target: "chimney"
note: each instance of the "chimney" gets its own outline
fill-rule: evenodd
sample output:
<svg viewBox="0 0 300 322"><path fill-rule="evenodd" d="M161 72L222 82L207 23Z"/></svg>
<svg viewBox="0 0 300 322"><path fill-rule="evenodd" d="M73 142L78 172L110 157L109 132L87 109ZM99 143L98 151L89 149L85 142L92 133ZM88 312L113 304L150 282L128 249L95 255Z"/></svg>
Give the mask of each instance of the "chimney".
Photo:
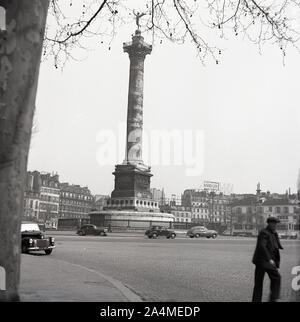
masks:
<svg viewBox="0 0 300 322"><path fill-rule="evenodd" d="M32 191L33 189L33 185L34 175L32 173L28 172L27 173L27 179L26 186L26 190Z"/></svg>

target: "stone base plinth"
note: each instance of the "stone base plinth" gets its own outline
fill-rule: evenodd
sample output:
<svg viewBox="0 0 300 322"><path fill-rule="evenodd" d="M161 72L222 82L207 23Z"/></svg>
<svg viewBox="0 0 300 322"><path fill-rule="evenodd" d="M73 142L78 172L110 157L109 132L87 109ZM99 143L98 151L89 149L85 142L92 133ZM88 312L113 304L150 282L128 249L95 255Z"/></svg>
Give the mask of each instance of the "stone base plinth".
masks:
<svg viewBox="0 0 300 322"><path fill-rule="evenodd" d="M174 215L168 213L154 212L141 212L125 211L104 210L102 211L89 212L90 219L90 223L99 226L103 226L115 228L121 228L125 230L127 229L129 230L136 229L136 230L149 228L152 225L159 225L169 227L171 227L174 221Z"/></svg>
<svg viewBox="0 0 300 322"><path fill-rule="evenodd" d="M136 165L128 164L123 164L121 165L116 165L114 174L115 178L115 187L111 195L112 199L119 198L133 198L135 197L151 199L150 184L150 179L152 175L149 167L145 169L141 168Z"/></svg>

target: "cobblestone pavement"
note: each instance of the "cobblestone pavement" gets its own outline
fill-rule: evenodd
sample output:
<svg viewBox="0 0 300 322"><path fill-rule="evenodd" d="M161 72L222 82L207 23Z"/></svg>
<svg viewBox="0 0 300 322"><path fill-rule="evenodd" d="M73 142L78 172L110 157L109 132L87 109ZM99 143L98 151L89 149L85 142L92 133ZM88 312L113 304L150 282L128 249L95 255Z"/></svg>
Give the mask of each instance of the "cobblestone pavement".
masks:
<svg viewBox="0 0 300 322"><path fill-rule="evenodd" d="M254 269L251 259L255 245L255 238L238 238L220 237L214 240L202 238L198 239L191 239L183 237L170 240L163 238L151 240L141 235L122 237L123 236L91 237L59 234L55 236L57 246L52 255L47 256L47 260L60 260L78 265L84 269L93 270L117 280L144 300L151 301L250 301L252 293ZM300 246L299 240L283 241L281 274L282 274L282 301L289 301L293 299L294 292L291 287L292 276L291 271L293 266L299 265L298 261ZM91 283L81 291L84 292L95 292L95 288L102 286L96 283ZM264 301L267 300L269 284L269 279L266 275L264 289ZM61 279L53 280L52 288L55 289L55 283L64 283ZM26 261L30 260L30 255L26 255ZM37 258L43 261L44 256ZM68 295L64 294L66 301Z"/></svg>

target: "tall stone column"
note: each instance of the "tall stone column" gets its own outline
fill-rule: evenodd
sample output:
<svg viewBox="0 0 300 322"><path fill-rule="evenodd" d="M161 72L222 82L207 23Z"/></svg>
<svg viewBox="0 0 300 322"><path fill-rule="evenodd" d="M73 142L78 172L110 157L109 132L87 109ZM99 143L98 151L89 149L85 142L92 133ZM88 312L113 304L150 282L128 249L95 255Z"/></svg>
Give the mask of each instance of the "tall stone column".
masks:
<svg viewBox="0 0 300 322"><path fill-rule="evenodd" d="M116 166L113 173L115 177L115 187L111 195L113 201L119 202L122 197L127 204L126 209L137 209L136 198L151 199L150 182L151 175L150 167L144 164L142 158L142 142L143 120L143 89L144 67L144 62L146 55L151 53L153 47L145 42L141 34L140 30L136 30L131 42L127 43L123 43L124 52L129 53L130 65L130 71L128 97L127 122L126 147L125 159L123 163ZM148 208L143 207L145 211Z"/></svg>
<svg viewBox="0 0 300 322"><path fill-rule="evenodd" d="M144 39L141 35L140 30L136 30L135 34L132 38L132 42L123 44L123 50L129 54L130 64L130 72L129 83L128 100L127 123L126 151L124 164L143 164L142 157L142 142L143 120L143 90L144 64L145 56L151 53L152 49L152 46L144 42Z"/></svg>

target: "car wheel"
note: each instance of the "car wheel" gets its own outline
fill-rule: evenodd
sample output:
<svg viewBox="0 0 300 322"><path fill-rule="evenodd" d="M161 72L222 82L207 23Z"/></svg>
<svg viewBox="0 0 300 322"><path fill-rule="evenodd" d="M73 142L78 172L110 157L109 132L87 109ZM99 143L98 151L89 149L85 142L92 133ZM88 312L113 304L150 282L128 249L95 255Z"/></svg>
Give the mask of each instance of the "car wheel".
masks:
<svg viewBox="0 0 300 322"><path fill-rule="evenodd" d="M152 236L153 239L156 239L157 238L157 234L155 233L153 233Z"/></svg>
<svg viewBox="0 0 300 322"><path fill-rule="evenodd" d="M170 237L172 238L170 239L174 239L176 236L176 234L172 233Z"/></svg>
<svg viewBox="0 0 300 322"><path fill-rule="evenodd" d="M45 250L46 255L50 255L52 253L52 249L49 249Z"/></svg>
<svg viewBox="0 0 300 322"><path fill-rule="evenodd" d="M199 234L195 234L195 237L198 238L201 236Z"/></svg>
<svg viewBox="0 0 300 322"><path fill-rule="evenodd" d="M78 234L79 236L83 236L83 232L81 231L79 231Z"/></svg>
<svg viewBox="0 0 300 322"><path fill-rule="evenodd" d="M212 237L214 239L218 236L215 234L213 234Z"/></svg>

